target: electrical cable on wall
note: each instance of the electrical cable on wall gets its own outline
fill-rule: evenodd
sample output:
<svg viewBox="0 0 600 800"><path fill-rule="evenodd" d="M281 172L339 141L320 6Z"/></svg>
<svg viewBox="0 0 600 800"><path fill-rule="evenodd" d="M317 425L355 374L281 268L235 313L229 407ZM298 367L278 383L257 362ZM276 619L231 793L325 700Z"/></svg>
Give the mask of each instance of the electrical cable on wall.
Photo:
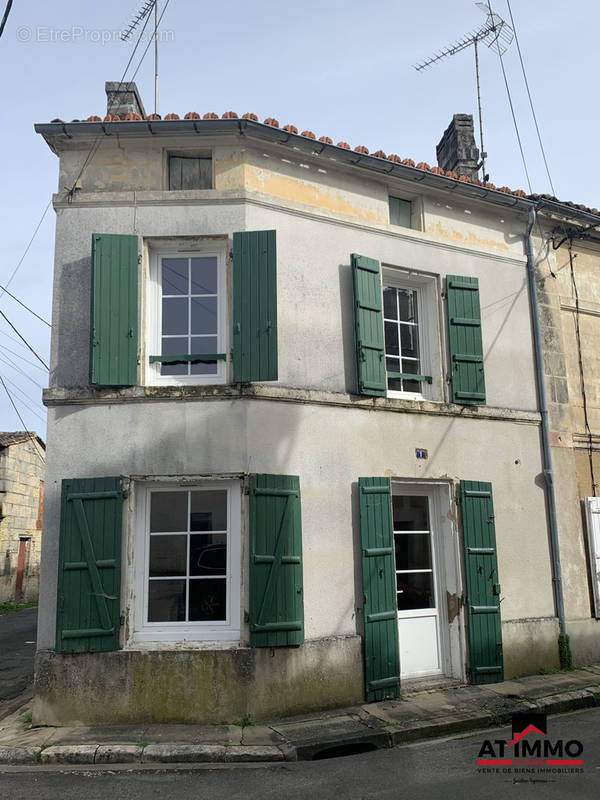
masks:
<svg viewBox="0 0 600 800"><path fill-rule="evenodd" d="M572 239L569 239L568 251L569 253L570 273L571 281L575 299L575 329L577 345L578 361L584 420L587 442L587 446L593 497L597 497L595 476L593 460L593 446L591 429L590 429L587 405L587 398L581 346L579 293L575 276L574 263L577 254L573 255L572 250Z"/></svg>

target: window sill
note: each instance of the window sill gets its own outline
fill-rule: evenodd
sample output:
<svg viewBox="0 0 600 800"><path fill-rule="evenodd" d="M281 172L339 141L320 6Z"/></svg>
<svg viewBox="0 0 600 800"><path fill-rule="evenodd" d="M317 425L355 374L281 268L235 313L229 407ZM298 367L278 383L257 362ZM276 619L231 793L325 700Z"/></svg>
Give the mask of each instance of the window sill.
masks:
<svg viewBox="0 0 600 800"><path fill-rule="evenodd" d="M186 639L166 640L156 640L140 641L134 637L133 641L124 646L122 650L129 651L160 651L164 650L173 651L199 651L232 650L244 649L248 647L240 643L239 631L236 640L190 640Z"/></svg>
<svg viewBox="0 0 600 800"><path fill-rule="evenodd" d="M370 397L346 393L259 383L244 384L176 386L108 388L81 387L44 389L43 400L45 406L113 404L171 400L176 401L229 401L233 399L257 400L335 406L373 411L408 413L484 419L509 420L540 425L541 415L535 410L487 406L464 406L442 401L424 400L416 401L396 398Z"/></svg>

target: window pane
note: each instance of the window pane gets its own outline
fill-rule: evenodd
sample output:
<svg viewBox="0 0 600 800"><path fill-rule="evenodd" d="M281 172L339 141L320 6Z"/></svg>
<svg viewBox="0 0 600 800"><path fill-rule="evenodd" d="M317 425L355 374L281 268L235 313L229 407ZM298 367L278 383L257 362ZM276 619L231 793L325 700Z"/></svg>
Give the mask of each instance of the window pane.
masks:
<svg viewBox="0 0 600 800"><path fill-rule="evenodd" d="M225 534L195 534L190 537L190 575L197 576L225 576L227 569L227 538Z"/></svg>
<svg viewBox="0 0 600 800"><path fill-rule="evenodd" d="M385 322L385 349L386 355L399 355L398 326L395 322Z"/></svg>
<svg viewBox="0 0 600 800"><path fill-rule="evenodd" d="M419 374L419 368L420 366L418 361L402 359L402 373ZM404 379L403 386L404 391L409 392L422 393L422 382L414 381Z"/></svg>
<svg viewBox="0 0 600 800"><path fill-rule="evenodd" d="M188 492L182 491L167 492L153 492L151 495L151 511L150 532L164 532L187 531Z"/></svg>
<svg viewBox="0 0 600 800"><path fill-rule="evenodd" d="M162 258L162 295L184 295L188 294L188 258Z"/></svg>
<svg viewBox="0 0 600 800"><path fill-rule="evenodd" d="M217 294L217 257L207 257L205 258L191 258L191 294Z"/></svg>
<svg viewBox="0 0 600 800"><path fill-rule="evenodd" d="M393 320L397 319L397 313L396 290L395 288L386 287L383 291L384 309L384 318Z"/></svg>
<svg viewBox="0 0 600 800"><path fill-rule="evenodd" d="M411 289L398 289L398 297L400 316L400 321L418 322L417 316L416 295L416 291Z"/></svg>
<svg viewBox="0 0 600 800"><path fill-rule="evenodd" d="M181 337L169 338L162 337L162 355L182 355L187 354L188 346L188 339ZM188 373L188 366L186 362L182 364L161 364L161 375L184 375Z"/></svg>
<svg viewBox="0 0 600 800"><path fill-rule="evenodd" d="M190 597L189 602L189 621L211 620L216 621L226 621L226 580L222 578L189 580Z"/></svg>
<svg viewBox="0 0 600 800"><path fill-rule="evenodd" d="M193 297L191 300L191 334L217 334L217 297Z"/></svg>
<svg viewBox="0 0 600 800"><path fill-rule="evenodd" d="M400 338L403 357L415 358L419 358L418 335L418 329L415 325L400 324Z"/></svg>
<svg viewBox="0 0 600 800"><path fill-rule="evenodd" d="M186 580L149 580L149 597L148 622L177 621L185 621L186 591Z"/></svg>
<svg viewBox="0 0 600 800"><path fill-rule="evenodd" d="M432 569L431 557L430 538L430 533L396 533L394 537L395 543L396 570L427 569Z"/></svg>
<svg viewBox="0 0 600 800"><path fill-rule="evenodd" d="M188 333L188 298L164 298L162 302L162 335L179 335Z"/></svg>
<svg viewBox="0 0 600 800"><path fill-rule="evenodd" d="M150 577L162 577L186 575L187 545L187 536L169 535L167 536L150 536L150 560L149 571Z"/></svg>
<svg viewBox="0 0 600 800"><path fill-rule="evenodd" d="M393 526L395 531L409 530L429 531L428 505L428 498L424 496L408 496L392 495Z"/></svg>
<svg viewBox="0 0 600 800"><path fill-rule="evenodd" d="M190 531L222 531L227 530L227 490L215 490L213 491L195 491L191 492L191 506Z"/></svg>
<svg viewBox="0 0 600 800"><path fill-rule="evenodd" d="M208 336L206 337L192 337L191 342L192 354L217 354L218 342L217 337ZM199 363L191 364L191 374L217 374L217 362L213 363Z"/></svg>
<svg viewBox="0 0 600 800"><path fill-rule="evenodd" d="M435 603L433 587L433 573L413 573L411 574L401 574L396 576L397 580L397 602L398 610L403 610L427 608L431 608L435 607Z"/></svg>
<svg viewBox="0 0 600 800"><path fill-rule="evenodd" d="M390 224L411 228L411 220L412 212L411 201L406 200L399 198L390 196L389 201L389 206Z"/></svg>

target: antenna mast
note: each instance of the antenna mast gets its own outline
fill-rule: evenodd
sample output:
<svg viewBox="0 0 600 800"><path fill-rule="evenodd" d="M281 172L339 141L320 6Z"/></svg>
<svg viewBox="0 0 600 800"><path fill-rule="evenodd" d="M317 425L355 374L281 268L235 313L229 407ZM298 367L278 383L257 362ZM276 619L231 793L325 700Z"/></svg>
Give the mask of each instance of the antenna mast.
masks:
<svg viewBox="0 0 600 800"><path fill-rule="evenodd" d="M154 8L154 41L155 45L154 49L155 53L155 104L154 113L158 114L159 97L158 90L158 24L159 20L158 5L158 0L146 0L140 8L126 30L122 33L120 38L124 41L128 41L138 26L150 13Z"/></svg>
<svg viewBox="0 0 600 800"><path fill-rule="evenodd" d="M481 159L480 166L484 183L489 179L485 169L485 161L487 154L484 149L482 113L478 48L478 43L483 42L501 56L506 52L514 37L514 33L510 25L491 9L490 3L477 2L476 4L487 17L484 26L462 37L453 44L444 48L433 56L424 60L413 66L417 71L421 71L448 57L452 56L472 45L474 49L480 136L481 150Z"/></svg>

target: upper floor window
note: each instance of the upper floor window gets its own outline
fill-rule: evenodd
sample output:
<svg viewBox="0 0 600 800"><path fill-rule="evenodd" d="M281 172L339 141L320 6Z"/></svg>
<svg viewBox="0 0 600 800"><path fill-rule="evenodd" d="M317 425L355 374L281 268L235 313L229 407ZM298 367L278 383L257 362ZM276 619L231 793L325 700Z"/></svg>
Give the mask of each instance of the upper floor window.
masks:
<svg viewBox="0 0 600 800"><path fill-rule="evenodd" d="M159 252L151 255L150 282L155 290L149 304L149 322L148 338L150 375L157 383L223 383L226 377L226 340L225 253L217 248L212 247L194 252Z"/></svg>
<svg viewBox="0 0 600 800"><path fill-rule="evenodd" d="M412 202L401 198L390 196L389 199L389 214L390 224L408 228L412 227Z"/></svg>
<svg viewBox="0 0 600 800"><path fill-rule="evenodd" d="M169 155L168 162L168 180L169 190L182 190L209 189L213 188L212 167L212 158L208 157L196 157L173 155Z"/></svg>
<svg viewBox="0 0 600 800"><path fill-rule="evenodd" d="M409 376L414 375L421 378L421 355L419 343L419 296L417 288L386 286L383 291L384 311L386 367L388 380L388 391L407 392L421 394L421 383Z"/></svg>
<svg viewBox="0 0 600 800"><path fill-rule="evenodd" d="M435 281L425 276L410 275L387 267L383 272L383 309L385 360L388 396L400 396L418 399L431 396L432 373L434 366L436 348L429 343L436 340L437 323Z"/></svg>

